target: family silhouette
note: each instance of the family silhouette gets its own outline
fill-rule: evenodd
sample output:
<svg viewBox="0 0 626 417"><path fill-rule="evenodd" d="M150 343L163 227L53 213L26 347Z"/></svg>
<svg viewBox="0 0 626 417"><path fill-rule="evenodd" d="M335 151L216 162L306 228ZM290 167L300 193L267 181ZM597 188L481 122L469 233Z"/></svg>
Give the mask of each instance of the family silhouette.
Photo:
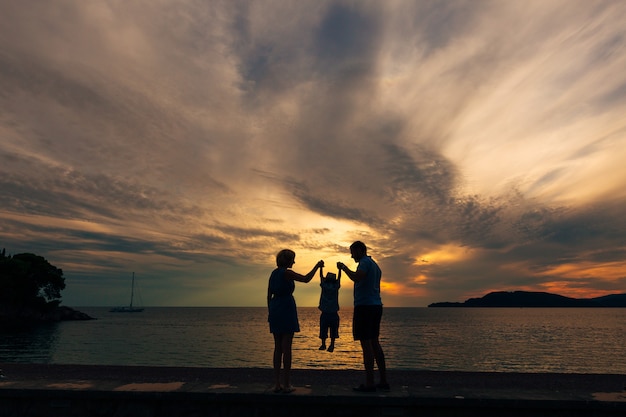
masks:
<svg viewBox="0 0 626 417"><path fill-rule="evenodd" d="M290 378L292 359L292 344L294 333L300 331L295 299L293 295L295 288L295 282L309 283L319 269L321 290L319 307L321 350L335 351L335 341L339 336L339 308L338 295L341 284L341 273L345 273L354 283L353 339L359 341L362 349L366 381L353 389L359 392L374 392L378 390L389 391L389 386L386 374L385 356L379 340L380 326L383 310L380 292L381 270L377 264L367 253L367 246L362 241L355 241L350 247L350 253L357 266L354 271L341 262L337 262L338 274L330 273L323 275L324 261L320 260L307 274L303 275L292 270L296 255L291 249L282 249L276 256L276 267L270 275L267 295L269 328L274 338L273 366L274 374L274 393L290 393L294 391ZM374 371L375 363L379 372L379 383L375 384ZM325 344L330 332L330 341L327 349ZM281 384L281 366L284 371Z"/></svg>

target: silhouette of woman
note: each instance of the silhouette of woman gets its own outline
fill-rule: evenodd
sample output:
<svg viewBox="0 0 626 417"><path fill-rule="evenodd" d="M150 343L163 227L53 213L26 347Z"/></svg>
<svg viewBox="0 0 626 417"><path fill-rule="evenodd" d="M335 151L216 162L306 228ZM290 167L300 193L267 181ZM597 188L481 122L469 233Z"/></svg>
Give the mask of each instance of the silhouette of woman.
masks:
<svg viewBox="0 0 626 417"><path fill-rule="evenodd" d="M300 331L295 300L293 294L295 287L295 281L307 283L311 281L318 269L324 266L324 262L320 260L310 272L303 276L291 269L295 261L295 252L288 249L283 249L276 256L277 267L271 274L269 279L267 299L269 312L268 319L270 330L274 337L274 345L273 364L275 379L274 392L280 392L289 393L294 391L294 387L291 385L290 376L292 357L292 342L294 333ZM281 363L284 369L283 386L280 382L280 375Z"/></svg>

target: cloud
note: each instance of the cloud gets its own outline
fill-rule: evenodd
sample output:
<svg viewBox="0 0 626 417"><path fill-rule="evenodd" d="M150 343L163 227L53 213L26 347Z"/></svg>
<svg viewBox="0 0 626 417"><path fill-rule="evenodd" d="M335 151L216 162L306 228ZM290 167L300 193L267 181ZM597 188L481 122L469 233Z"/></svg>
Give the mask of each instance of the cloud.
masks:
<svg viewBox="0 0 626 417"><path fill-rule="evenodd" d="M140 278L147 303L194 305L263 305L266 281L277 251L288 246L298 251L297 270L304 272L319 259L347 261L350 242L363 239L384 269L386 305L424 305L434 301L457 301L492 290L548 289L568 295L620 292L625 282L623 221L626 94L625 6L614 2L456 2L406 1L349 3L340 1L286 3L276 1L215 3L144 1L93 3L62 0L29 4L0 1L0 226L2 245L11 253L34 252L45 256L68 275L67 303L108 304L127 292L126 276L132 269ZM299 305L316 305L319 288L304 286L298 290Z"/></svg>

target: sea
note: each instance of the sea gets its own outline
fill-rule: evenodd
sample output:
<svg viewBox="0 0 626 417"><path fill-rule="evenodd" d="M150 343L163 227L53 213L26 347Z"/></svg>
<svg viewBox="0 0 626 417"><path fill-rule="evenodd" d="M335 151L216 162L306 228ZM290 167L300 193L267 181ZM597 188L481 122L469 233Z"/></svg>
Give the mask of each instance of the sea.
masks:
<svg viewBox="0 0 626 417"><path fill-rule="evenodd" d="M449 371L548 373L591 373L626 374L626 308L384 308L380 337L389 369ZM272 368L273 337L269 332L266 307L203 307L199 308L147 307L142 313L110 313L107 308L91 307L77 308L97 319L88 321L71 321L26 328L0 331L0 363L172 366L224 368ZM359 343L353 340L351 332L352 308L341 308L340 337L333 352L319 350L319 309L311 307L298 307L301 331L295 335L293 343L293 369L362 369L362 356Z"/></svg>

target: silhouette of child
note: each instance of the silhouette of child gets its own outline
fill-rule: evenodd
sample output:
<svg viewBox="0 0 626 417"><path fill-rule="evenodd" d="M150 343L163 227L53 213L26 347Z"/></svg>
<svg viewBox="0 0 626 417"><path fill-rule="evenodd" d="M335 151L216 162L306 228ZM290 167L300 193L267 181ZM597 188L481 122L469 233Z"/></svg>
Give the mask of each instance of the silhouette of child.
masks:
<svg viewBox="0 0 626 417"><path fill-rule="evenodd" d="M324 278L323 268L320 268L321 292L319 306L319 310L321 310L320 321L320 332L319 336L321 340L321 345L318 350L326 350L326 340L328 337L329 329L331 341L328 347L328 352L333 352L335 347L335 339L339 337L339 317L338 313L339 309L338 295L340 286L341 274L341 269L338 276L334 273L328 273Z"/></svg>

